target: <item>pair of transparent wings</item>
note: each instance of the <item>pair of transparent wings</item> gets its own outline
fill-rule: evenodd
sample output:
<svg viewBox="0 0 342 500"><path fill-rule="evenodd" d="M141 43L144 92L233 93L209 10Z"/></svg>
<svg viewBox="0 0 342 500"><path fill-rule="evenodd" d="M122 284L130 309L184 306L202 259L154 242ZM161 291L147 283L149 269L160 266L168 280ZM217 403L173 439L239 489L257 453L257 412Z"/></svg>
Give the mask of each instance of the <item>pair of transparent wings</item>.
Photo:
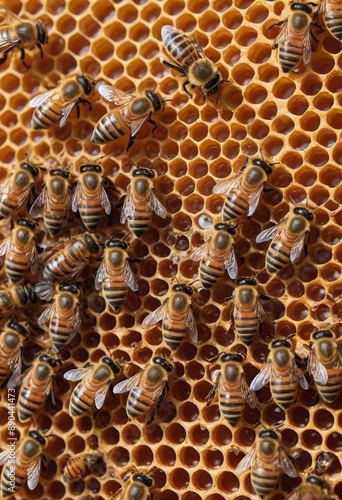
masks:
<svg viewBox="0 0 342 500"><path fill-rule="evenodd" d="M35 489L39 481L40 472L41 466L41 454L35 458L26 470L27 476L27 484L29 489L31 490ZM12 450L4 450L0 455L0 465L7 465L10 460L10 455L12 452ZM18 454L20 451L16 450L17 456L16 461L18 461ZM18 463L17 466L18 468Z"/></svg>
<svg viewBox="0 0 342 500"><path fill-rule="evenodd" d="M71 313L69 318L71 322L71 328L72 330L67 342L70 343L74 338L78 332L80 327L81 322L80 313L80 307L78 303ZM57 324L58 322L58 309L57 311L55 299L52 304L46 308L38 318L38 326L50 321L53 318L55 318Z"/></svg>
<svg viewBox="0 0 342 500"><path fill-rule="evenodd" d="M315 381L320 384L325 385L328 383L329 376L326 368L320 361L314 348L310 352L307 366L307 370L310 375L312 375ZM340 368L342 368L342 364L340 362Z"/></svg>
<svg viewBox="0 0 342 500"><path fill-rule="evenodd" d="M82 201L87 202L87 195L83 191L80 183L78 181L72 200L72 211L77 212ZM98 199L106 214L109 215L112 209L111 203L105 190L102 183L99 188L99 193Z"/></svg>
<svg viewBox="0 0 342 500"><path fill-rule="evenodd" d="M84 368L74 369L67 371L64 375L64 379L71 381L82 381L89 375L93 368L93 365ZM107 393L110 385L110 381L108 381L94 393L94 402L96 409L100 410L104 404Z"/></svg>
<svg viewBox="0 0 342 500"><path fill-rule="evenodd" d="M147 329L156 324L160 321L165 322L172 321L172 313L169 308L168 299L166 302L145 317L142 323L142 328ZM195 317L194 316L191 305L189 305L185 321L185 325L188 330L190 339L196 343L198 340L198 335Z"/></svg>
<svg viewBox="0 0 342 500"><path fill-rule="evenodd" d="M65 125L72 110L76 105L82 96L79 94L72 99L71 101L65 102L62 96L62 88L63 82L61 82L56 88L52 90L37 96L32 99L29 104L31 108L37 108L43 105L47 107L48 109L54 104L53 101L62 101L62 105L61 118L59 122L59 127L63 127Z"/></svg>
<svg viewBox="0 0 342 500"><path fill-rule="evenodd" d="M241 189L242 178L240 173L232 178L222 182L213 187L213 193L218 194L227 194L234 190L237 194ZM257 207L264 187L264 183L248 196L248 202L249 206L248 211L248 217L252 216L255 211Z"/></svg>
<svg viewBox="0 0 342 500"><path fill-rule="evenodd" d="M295 477L298 475L296 470L294 466L290 460L281 446L279 445L278 451L278 455L275 461L274 466L279 468L283 470L287 475L291 477ZM238 474L242 473L257 464L258 460L257 445L255 444L252 448L240 462L236 468L236 473Z"/></svg>
<svg viewBox="0 0 342 500"><path fill-rule="evenodd" d="M224 258L223 263L228 274L231 279L236 279L238 272L238 266L233 245L231 245ZM201 260L206 259L210 260L210 250L212 243L212 238L210 237L207 242L206 242L198 248L193 251L190 255L190 259L197 261Z"/></svg>
<svg viewBox="0 0 342 500"><path fill-rule="evenodd" d="M208 404L210 404L218 390L219 394L224 394L229 396L231 390L225 382L220 370L215 370L212 374L212 379L214 383L214 386L207 396ZM238 390L241 394L242 398L246 401L251 408L255 408L257 403L254 393L249 388L246 380L245 375L242 374L239 381L239 385Z"/></svg>
<svg viewBox="0 0 342 500"><path fill-rule="evenodd" d="M19 16L18 16L4 6L0 4L0 26L6 26L10 27L22 21ZM21 38L8 38L0 40L0 52L2 53L7 50L11 49L17 45L21 42Z"/></svg>
<svg viewBox="0 0 342 500"><path fill-rule="evenodd" d="M120 221L123 225L128 217L134 219L136 212L136 205L134 197L130 187L129 187L126 194L120 217ZM167 212L165 208L159 200L155 193L153 187L150 191L149 199L147 203L147 207L157 215L163 219L167 217Z"/></svg>
<svg viewBox="0 0 342 500"><path fill-rule="evenodd" d="M288 45L294 37L298 38L297 34L292 32L294 31L290 25L290 20L288 19L284 24L281 31L275 40L274 44L281 45ZM310 63L312 52L310 34L310 24L309 24L306 31L302 37L301 43L303 50L303 62L306 64Z"/></svg>
<svg viewBox="0 0 342 500"><path fill-rule="evenodd" d="M123 278L124 281L130 289L136 292L139 287L138 282L132 269L127 260L124 265ZM106 264L105 260L104 258L97 272L95 279L95 289L100 290L102 286L103 281L108 277L110 279L114 281L112 275L110 274L110 270Z"/></svg>
<svg viewBox="0 0 342 500"><path fill-rule="evenodd" d="M269 240L273 240L279 237L281 243L283 236L284 229L288 218L285 218L277 225L267 229L261 232L256 238L256 243L262 243ZM305 242L306 236L307 236L305 232L304 235L300 236L297 240L293 245L290 251L290 260L293 265L299 258L303 250Z"/></svg>
<svg viewBox="0 0 342 500"><path fill-rule="evenodd" d="M140 395L144 393L143 387L140 387L143 380L143 377L147 370L149 369L150 365L147 365L146 367L131 377L127 379L122 381L115 385L113 390L114 394L120 394L128 392L135 389L135 397L138 399ZM165 385L165 381L161 381L159 385L157 386L152 394L149 394L153 401L157 401L161 395Z"/></svg>
<svg viewBox="0 0 342 500"><path fill-rule="evenodd" d="M45 186L40 194L36 199L32 205L29 214L32 218L36 218L43 217L45 210L49 213L51 213L52 209L50 196L47 187ZM71 207L71 200L70 189L68 189L64 199L59 200L59 204L64 204L64 211L66 215ZM58 211L58 215L60 215L60 211Z"/></svg>
<svg viewBox="0 0 342 500"><path fill-rule="evenodd" d="M36 274L38 270L38 265L39 265L37 249L34 240L27 246L26 252L25 250L25 255L29 257L30 263L30 269L32 274ZM12 239L12 235L11 234L0 243L0 257L7 254L11 254L12 251L14 251L15 243Z"/></svg>
<svg viewBox="0 0 342 500"><path fill-rule="evenodd" d="M17 386L20 382L21 381L22 361L22 351L19 347L16 352L7 360L7 364L12 371L11 377L9 379L7 384L8 388L13 388Z"/></svg>
<svg viewBox="0 0 342 500"><path fill-rule="evenodd" d="M258 375L252 380L250 387L251 391L255 391L259 390L267 384L272 378L275 379L277 378L277 374L274 369L272 365L272 361L268 361L264 369L260 371ZM290 371L290 375L293 382L299 383L302 388L306 390L309 388L309 385L301 370L297 366L293 361Z"/></svg>

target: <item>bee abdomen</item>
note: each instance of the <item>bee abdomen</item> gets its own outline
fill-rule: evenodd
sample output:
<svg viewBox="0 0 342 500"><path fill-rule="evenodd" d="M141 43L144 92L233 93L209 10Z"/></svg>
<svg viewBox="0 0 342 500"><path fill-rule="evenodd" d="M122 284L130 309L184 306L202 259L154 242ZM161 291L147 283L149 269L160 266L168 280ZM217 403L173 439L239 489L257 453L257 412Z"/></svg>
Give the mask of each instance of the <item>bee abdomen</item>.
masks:
<svg viewBox="0 0 342 500"><path fill-rule="evenodd" d="M118 310L122 305L123 304L126 297L127 291L127 286L125 285L123 286L114 286L108 287L104 286L104 293L105 297L109 304L114 310Z"/></svg>
<svg viewBox="0 0 342 500"><path fill-rule="evenodd" d="M36 412L40 410L43 405L45 401L45 396L43 391L33 391L24 387L21 392L18 403L18 407L19 419L22 422L31 418Z"/></svg>
<svg viewBox="0 0 342 500"><path fill-rule="evenodd" d="M329 382L326 384L320 384L316 382L317 388L319 392L323 399L329 403L333 402L336 398L340 391L341 387L341 376L342 375L338 374L334 376L329 375Z"/></svg>
<svg viewBox="0 0 342 500"><path fill-rule="evenodd" d="M223 209L222 217L224 221L234 219L242 215L248 208L248 204L246 200L234 194L227 194Z"/></svg>
<svg viewBox="0 0 342 500"><path fill-rule="evenodd" d="M135 387L131 392L131 393L127 401L127 413L130 418L135 418L140 416L144 414L148 411L152 404L151 399L141 394L140 389Z"/></svg>
<svg viewBox="0 0 342 500"><path fill-rule="evenodd" d="M114 113L109 113L101 119L94 130L92 135L91 142L96 143L105 143L117 139L122 136L124 136L127 131L124 131L121 127L120 123Z"/></svg>
<svg viewBox="0 0 342 500"><path fill-rule="evenodd" d="M129 217L128 220L129 226L131 230L135 235L135 236L139 237L143 235L145 231L147 231L150 225L152 218L151 214L144 212L146 211L141 211L143 215L136 215L133 217Z"/></svg>
<svg viewBox="0 0 342 500"><path fill-rule="evenodd" d="M163 337L166 344L172 351L175 351L179 346L184 338L186 333L186 329L180 327L178 328L172 325L167 324L163 323Z"/></svg>
<svg viewBox="0 0 342 500"><path fill-rule="evenodd" d="M62 216L56 215L45 215L44 218L44 222L50 234L53 235L57 234L60 231L64 224L65 219L65 215L60 215Z"/></svg>
<svg viewBox="0 0 342 500"><path fill-rule="evenodd" d="M297 47L293 45L290 46L294 49L292 50L288 48L279 47L279 61L282 68L285 73L289 72L294 66L296 66L303 53L303 50L299 47Z"/></svg>
<svg viewBox="0 0 342 500"><path fill-rule="evenodd" d="M15 199L10 197L9 193L6 198L1 201L0 206L0 210L2 217L7 217L11 215L15 210L16 209L18 204L18 200Z"/></svg>
<svg viewBox="0 0 342 500"><path fill-rule="evenodd" d="M57 280L72 272L74 267L70 261L70 264L65 257L58 257L47 264L42 273L42 277L44 281L50 281L52 278Z"/></svg>
<svg viewBox="0 0 342 500"><path fill-rule="evenodd" d="M252 483L255 490L258 496L262 498L270 493L274 488L278 480L279 474L272 469L259 468L255 470L252 469L251 476Z"/></svg>
<svg viewBox="0 0 342 500"><path fill-rule="evenodd" d="M327 28L338 40L342 40L342 15L337 15L333 17L327 17L324 19Z"/></svg>
<svg viewBox="0 0 342 500"><path fill-rule="evenodd" d="M268 273L274 273L282 269L289 264L290 260L290 248L288 252L285 246L276 242L271 244L267 253L266 262L266 269Z"/></svg>
<svg viewBox="0 0 342 500"><path fill-rule="evenodd" d="M285 409L289 408L290 405L295 401L296 397L296 386L290 387L292 386L287 383L272 380L270 386L273 397L278 405Z"/></svg>
<svg viewBox="0 0 342 500"><path fill-rule="evenodd" d="M62 107L58 106L56 101L52 106L50 103L45 102L37 108L33 115L32 120L32 125L35 130L37 130L51 127L53 125L61 118L62 112Z"/></svg>
<svg viewBox="0 0 342 500"><path fill-rule="evenodd" d="M84 389L77 389L77 387L71 397L70 403L69 412L71 416L79 416L88 411L93 407L94 403L94 399L90 392L90 396Z"/></svg>
<svg viewBox="0 0 342 500"><path fill-rule="evenodd" d="M11 476L13 476L13 470L11 470L9 465L5 465L2 473L1 490L1 499L9 496L13 496L13 492ZM20 468L16 466L15 469L15 493L21 488L24 483L26 479L26 474Z"/></svg>
<svg viewBox="0 0 342 500"><path fill-rule="evenodd" d="M209 288L215 284L216 284L219 279L223 276L224 272L224 266L215 266L208 262L202 261L200 268L200 279L201 283L204 288Z"/></svg>
<svg viewBox="0 0 342 500"><path fill-rule="evenodd" d="M220 397L219 403L221 412L223 416L228 422L232 427L235 427L239 420L241 416L244 409L244 401L239 395L233 396L235 395L230 394L229 398L225 397L224 395Z"/></svg>
<svg viewBox="0 0 342 500"><path fill-rule="evenodd" d="M95 204L97 205L91 205L79 207L79 211L82 221L87 228L91 231L95 230L99 223L103 214L103 210L101 205L99 204Z"/></svg>
<svg viewBox="0 0 342 500"><path fill-rule="evenodd" d="M235 318L235 328L238 335L243 342L247 345L251 345L254 339L258 332L259 326L259 322L257 318L253 317L252 318L248 316L246 317L240 316Z"/></svg>

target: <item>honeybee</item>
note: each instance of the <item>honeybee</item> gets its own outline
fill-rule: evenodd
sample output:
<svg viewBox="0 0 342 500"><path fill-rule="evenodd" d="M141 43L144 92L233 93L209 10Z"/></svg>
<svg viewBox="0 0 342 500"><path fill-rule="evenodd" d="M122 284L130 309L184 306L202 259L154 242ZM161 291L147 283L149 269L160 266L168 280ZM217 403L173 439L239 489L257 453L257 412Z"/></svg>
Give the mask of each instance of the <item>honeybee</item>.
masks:
<svg viewBox="0 0 342 500"><path fill-rule="evenodd" d="M256 407L256 400L254 395L249 388L245 376L242 365L244 358L240 353L228 353L222 355L220 361L221 366L219 370L215 370L212 374L212 379L214 383L214 387L209 393L207 397L207 406L209 406L214 398L218 389L218 398L220 411L222 415L232 427L236 426L243 412L246 401L252 409Z"/></svg>
<svg viewBox="0 0 342 500"><path fill-rule="evenodd" d="M103 357L94 365L83 368L69 370L64 375L64 379L72 381L82 381L74 388L70 401L69 412L72 417L80 416L89 411L95 406L97 410L100 410L104 403L110 384L122 374L122 369L108 357Z"/></svg>
<svg viewBox="0 0 342 500"><path fill-rule="evenodd" d="M103 185L103 168L98 164L85 164L79 167L80 178L77 184L75 192L72 201L72 211L75 212L79 211L81 219L86 228L91 231L95 230L103 216L104 211L108 216L111 212L112 206Z"/></svg>
<svg viewBox="0 0 342 500"><path fill-rule="evenodd" d="M291 263L296 263L305 247L305 242L310 229L310 223L314 218L314 214L304 207L293 207L285 218L281 220L279 224L263 231L256 237L256 242L261 243L273 239L267 251L266 258L266 269L269 274L275 273Z"/></svg>
<svg viewBox="0 0 342 500"><path fill-rule="evenodd" d="M263 498L273 490L277 483L282 469L289 477L296 477L297 473L295 468L282 448L279 442L279 435L274 431L270 429L265 429L260 431L252 448L241 461L236 468L236 474L241 474L251 467L251 479L254 490L260 498Z"/></svg>
<svg viewBox="0 0 342 500"><path fill-rule="evenodd" d="M69 181L70 173L65 169L53 169L48 172L48 176L42 191L38 197L34 202L30 210L29 215L34 218L43 217L44 223L47 229L51 235L56 235L65 225L67 221L69 211L71 207L71 197Z"/></svg>
<svg viewBox="0 0 342 500"><path fill-rule="evenodd" d="M164 207L156 196L152 181L155 177L155 172L151 169L138 167L133 170L132 175L133 179L127 189L127 193L125 199L120 218L121 225L128 219L128 223L131 230L136 237L141 237L150 226L152 219L152 212L155 212L160 218L167 218L167 213Z"/></svg>
<svg viewBox="0 0 342 500"><path fill-rule="evenodd" d="M0 243L0 256L5 255L5 271L8 278L12 283L18 283L24 279L26 273L30 270L33 275L38 271L38 256L34 238L35 236L36 224L26 219L19 219L14 224L15 229L13 230L11 234Z"/></svg>
<svg viewBox="0 0 342 500"><path fill-rule="evenodd" d="M173 365L162 357L158 356L153 358L151 362L146 365L144 369L128 379L118 383L113 390L114 394L121 394L129 391L126 407L126 411L129 418L136 418L144 415L153 408L151 417L147 422L148 425L153 421L156 413L159 409L162 403L165 393L165 389L168 388L168 376L173 370Z"/></svg>
<svg viewBox="0 0 342 500"><path fill-rule="evenodd" d="M21 162L20 166L14 168L13 172L5 179L0 184L0 219L14 216L20 209L27 199L34 183L34 178L38 175L39 171L37 168L25 162Z"/></svg>
<svg viewBox="0 0 342 500"><path fill-rule="evenodd" d="M202 95L204 100L206 100L206 95L219 94L222 84L228 80L223 80L221 74L218 70L213 62L206 57L198 42L190 39L183 31L176 29L172 26L167 25L162 27L161 34L168 60L161 58L161 62L168 67L180 73L186 78L183 88L186 93L192 97L192 95L188 90L186 86L190 84L192 88L198 87Z"/></svg>
<svg viewBox="0 0 342 500"><path fill-rule="evenodd" d="M296 67L302 57L304 63L307 64L310 62L312 53L310 35L317 43L318 40L311 31L311 26L321 27L312 22L312 9L310 5L304 3L296 2L291 4L291 12L288 18L272 25L268 28L270 29L274 26L283 26L281 31L274 41L272 48L274 49L278 48L278 55L279 63L285 74Z"/></svg>
<svg viewBox="0 0 342 500"><path fill-rule="evenodd" d="M69 458L66 463L63 472L63 482L70 482L76 479L84 478L92 473L99 458L99 457L91 453L82 453L82 454Z"/></svg>
<svg viewBox="0 0 342 500"><path fill-rule="evenodd" d="M0 465L4 465L1 475L1 498L12 496L17 493L27 480L27 485L30 490L35 489L38 484L39 480L41 465L41 460L45 458L43 454L43 450L46 445L46 439L36 431L30 431L27 436L17 445L14 452L11 448L0 453Z"/></svg>
<svg viewBox="0 0 342 500"><path fill-rule="evenodd" d="M2 65L7 59L9 53L16 48L20 49L21 53L21 59L25 67L29 70L29 66L25 63L25 49L31 50L37 45L41 53L41 57L43 57L42 45L48 44L48 34L46 28L43 23L39 20L36 23L32 21L24 20L19 17L3 5L0 4L0 55L0 65Z"/></svg>
<svg viewBox="0 0 342 500"><path fill-rule="evenodd" d="M70 113L75 106L79 117L79 103L87 103L90 111L92 108L90 102L83 97L93 95L95 83L87 76L83 75L69 78L68 78L61 82L60 85L53 90L37 96L30 101L30 108L36 108L32 117L32 127L36 130L43 129L47 129L55 125L59 122L59 127L63 127L66 123Z"/></svg>
<svg viewBox="0 0 342 500"><path fill-rule="evenodd" d="M123 488L118 491L111 500L132 500L136 498L140 500L152 500L153 496L150 491L154 486L154 478L149 475L137 472L130 475L125 481Z"/></svg>
<svg viewBox="0 0 342 500"><path fill-rule="evenodd" d="M108 113L101 118L96 125L92 135L91 142L103 144L117 139L127 134L131 135L130 136L128 145L126 149L128 150L133 144L137 134L143 124L147 121L153 125L155 130L157 125L151 118L151 114L159 114L163 112L164 108L164 102L159 94L151 90L145 90L144 94L137 96L123 91L113 86L107 85L100 85L98 91L105 99L120 107Z"/></svg>
<svg viewBox="0 0 342 500"><path fill-rule="evenodd" d="M171 351L175 351L180 345L186 334L187 329L190 339L196 344L198 337L196 322L193 313L191 303L191 298L193 291L191 287L184 284L177 284L172 287L172 294L162 305L145 317L142 323L142 328L147 329L162 320L162 332L165 343Z"/></svg>
<svg viewBox="0 0 342 500"><path fill-rule="evenodd" d="M47 396L51 394L52 400L54 400L52 392L52 385L54 377L54 371L59 361L46 354L40 354L36 359L31 367L23 376L18 401L18 414L20 422L24 422L32 418L34 414L40 411L44 405Z"/></svg>
<svg viewBox="0 0 342 500"><path fill-rule="evenodd" d="M333 500L329 493L329 486L324 480L317 476L313 474L309 474L296 490L286 497L286 500Z"/></svg>
<svg viewBox="0 0 342 500"><path fill-rule="evenodd" d="M218 194L224 193L226 196L222 213L222 221L232 220L241 216L248 211L247 218L252 216L257 208L261 195L267 181L268 176L272 173L271 165L258 158L251 159L247 157L239 173L231 178L216 185L213 189L213 193Z"/></svg>
<svg viewBox="0 0 342 500"><path fill-rule="evenodd" d="M268 358L266 365L252 381L250 387L251 391L256 391L260 389L269 382L272 395L275 401L281 408L286 409L296 400L298 384L306 390L310 387L302 372L297 366L295 362L295 357L292 344L287 340L277 339L271 342Z"/></svg>
<svg viewBox="0 0 342 500"><path fill-rule="evenodd" d="M131 267L128 262L128 256L127 251L128 245L124 242L120 240L111 240L106 243L103 260L97 272L95 280L95 290L103 289L104 296L108 304L117 312L122 305L127 295L127 287L136 292L138 289L138 283Z"/></svg>
<svg viewBox="0 0 342 500"><path fill-rule="evenodd" d="M64 282L57 286L53 302L50 306L45 309L38 319L38 325L41 325L49 321L49 335L54 347L57 352L62 349L71 342L78 332L81 323L80 314L80 305L79 301L80 291L77 286ZM41 298L46 299L51 298L50 290L54 288L43 282L35 285L36 294Z"/></svg>
<svg viewBox="0 0 342 500"><path fill-rule="evenodd" d="M42 279L47 282L72 280L76 279L88 262L91 257L96 257L100 256L102 250L95 235L88 232L86 232L76 237L69 244L62 243L61 246L55 247L56 253L47 259L42 275Z"/></svg>
<svg viewBox="0 0 342 500"><path fill-rule="evenodd" d="M25 283L17 285L17 284L11 286L5 289L0 290L0 319L10 315L14 310L18 308L22 308L30 304L36 303L37 297L35 293L34 288L29 282L25 282Z"/></svg>
<svg viewBox="0 0 342 500"><path fill-rule="evenodd" d="M20 324L12 320L8 320L0 335L0 383L8 378L12 371L12 374L8 382L8 387L14 387L19 383L21 375L22 361L22 350L24 341L28 336L28 330Z"/></svg>
<svg viewBox="0 0 342 500"><path fill-rule="evenodd" d="M326 27L330 33L333 37L340 41L342 40L342 30L341 15L342 8L340 0L321 0L318 10L317 14L320 13L322 14Z"/></svg>
<svg viewBox="0 0 342 500"><path fill-rule="evenodd" d="M311 334L311 340L313 345L310 351L307 369L308 373L313 376L318 392L326 402L331 403L336 399L340 391L342 383L342 357L341 352L335 341L335 336L333 332L329 330L319 330Z"/></svg>
<svg viewBox="0 0 342 500"><path fill-rule="evenodd" d="M234 250L235 245L232 236L236 234L236 227L232 225L222 223L218 223L214 227L215 232L213 238L211 237L202 245L198 248L190 255L190 259L197 261L201 260L199 269L201 285L205 288L209 288L216 284L223 275L226 268L230 279L236 279L238 272L238 267Z"/></svg>

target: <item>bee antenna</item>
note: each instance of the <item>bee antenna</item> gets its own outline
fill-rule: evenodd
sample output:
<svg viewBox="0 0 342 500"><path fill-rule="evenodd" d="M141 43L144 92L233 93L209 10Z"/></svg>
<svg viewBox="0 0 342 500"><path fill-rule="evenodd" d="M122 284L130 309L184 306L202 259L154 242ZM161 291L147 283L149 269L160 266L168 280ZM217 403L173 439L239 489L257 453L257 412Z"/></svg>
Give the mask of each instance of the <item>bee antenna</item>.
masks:
<svg viewBox="0 0 342 500"><path fill-rule="evenodd" d="M187 286L191 286L198 281L199 281L199 279L195 279L195 280L187 285Z"/></svg>
<svg viewBox="0 0 342 500"><path fill-rule="evenodd" d="M129 159L133 165L137 168L139 168L139 167L135 162L131 156L128 156Z"/></svg>
<svg viewBox="0 0 342 500"><path fill-rule="evenodd" d="M211 363L215 361L223 354L224 354L224 351L221 351L217 353L218 354L214 356L208 360Z"/></svg>
<svg viewBox="0 0 342 500"><path fill-rule="evenodd" d="M261 147L260 150L259 149L260 153L261 156L263 161L265 161L264 154L263 155L263 150Z"/></svg>

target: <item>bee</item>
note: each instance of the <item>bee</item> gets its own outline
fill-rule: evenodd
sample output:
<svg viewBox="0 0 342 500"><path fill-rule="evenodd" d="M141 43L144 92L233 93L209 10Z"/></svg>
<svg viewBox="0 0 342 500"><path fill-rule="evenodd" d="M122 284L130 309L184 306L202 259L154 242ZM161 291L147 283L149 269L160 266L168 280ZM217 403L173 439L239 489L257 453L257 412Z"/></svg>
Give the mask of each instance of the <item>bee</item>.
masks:
<svg viewBox="0 0 342 500"><path fill-rule="evenodd" d="M310 351L307 369L308 373L313 376L317 389L320 395L326 402L331 403L336 399L340 391L342 383L342 358L340 350L336 344L335 340L335 336L333 332L329 330L320 330L311 334L311 339L313 346Z"/></svg>
<svg viewBox="0 0 342 500"><path fill-rule="evenodd" d="M101 118L96 125L92 135L91 142L101 144L110 142L128 134L130 136L127 150L132 146L137 135L142 125L147 121L154 126L153 132L156 128L156 122L150 118L152 114L159 114L163 112L164 108L164 102L161 98L160 94L150 90L145 90L143 95L136 96L109 85L100 85L98 89L99 94L110 102L114 102L118 108L108 113Z"/></svg>
<svg viewBox="0 0 342 500"><path fill-rule="evenodd" d="M70 482L76 479L84 478L93 472L94 469L99 457L91 453L84 453L74 457L70 457L67 461L64 468L63 473L63 482Z"/></svg>
<svg viewBox="0 0 342 500"><path fill-rule="evenodd" d="M238 267L234 250L235 245L232 236L236 234L236 228L232 225L222 223L218 223L214 227L215 232L213 238L211 237L191 254L190 257L194 261L201 260L199 269L201 285L205 288L209 288L216 284L223 275L226 268L230 279L236 279L238 272Z"/></svg>
<svg viewBox="0 0 342 500"><path fill-rule="evenodd" d="M37 297L35 293L34 288L29 282L25 282L25 283L17 285L17 284L11 286L5 289L0 290L0 319L10 315L14 310L18 308L22 308L30 304L36 303Z"/></svg>
<svg viewBox="0 0 342 500"><path fill-rule="evenodd" d="M31 191L34 182L34 178L38 175L39 171L37 168L31 165L26 162L22 162L19 167L15 167L12 173L4 180L0 184L0 220L9 217L13 217L21 208L27 199Z"/></svg>
<svg viewBox="0 0 342 500"><path fill-rule="evenodd" d="M38 324L41 325L49 321L49 335L54 347L57 352L62 349L71 342L78 332L81 323L80 314L80 305L79 301L80 291L78 287L65 282L57 285L56 293L52 304L44 310L38 319ZM36 294L41 298L49 299L49 291L54 288L43 282L35 285Z"/></svg>
<svg viewBox="0 0 342 500"><path fill-rule="evenodd" d="M165 389L168 388L168 376L173 370L173 365L162 357L158 356L153 358L151 362L146 365L144 369L128 379L118 383L113 390L114 394L121 394L129 391L126 407L126 411L129 418L136 418L144 415L153 408L151 417L147 422L148 425L153 421L156 413L159 409L162 403L165 393Z"/></svg>
<svg viewBox="0 0 342 500"><path fill-rule="evenodd" d="M43 408L47 396L50 394L53 402L54 401L52 385L54 377L54 371L59 361L46 354L40 354L36 359L31 367L23 376L18 401L18 416L20 422L24 422L30 419Z"/></svg>
<svg viewBox="0 0 342 500"><path fill-rule="evenodd" d="M89 110L92 109L91 103L83 97L93 95L95 83L87 76L83 75L68 78L61 82L60 85L53 90L37 96L30 101L30 107L35 109L31 122L33 129L38 130L43 129L47 129L55 125L59 122L59 127L64 127L73 108L76 107L78 117L79 115L79 103L85 103L89 105Z"/></svg>
<svg viewBox="0 0 342 500"><path fill-rule="evenodd" d="M25 67L29 70L29 66L25 63L25 49L31 50L37 45L41 53L41 57L43 57L42 45L48 44L48 35L47 30L43 23L39 20L36 23L32 21L24 20L17 16L3 5L0 4L0 24L1 28L0 33L0 65L4 64L7 59L9 53L16 48L20 49L21 53L21 59Z"/></svg>
<svg viewBox="0 0 342 500"><path fill-rule="evenodd" d="M136 237L142 236L149 228L152 220L152 212L154 212L163 219L167 217L167 213L164 207L156 196L152 181L155 177L155 172L151 169L137 167L132 173L133 178L128 188L120 218L121 225L128 219L128 223L131 230Z"/></svg>
<svg viewBox="0 0 342 500"><path fill-rule="evenodd" d="M89 231L95 230L103 216L104 211L108 216L111 212L112 206L104 187L102 179L103 173L103 168L98 164L84 164L79 169L80 175L80 179L77 184L75 192L72 201L72 211L75 212L79 211L81 219L83 223Z"/></svg>
<svg viewBox="0 0 342 500"><path fill-rule="evenodd" d="M260 389L269 382L272 395L274 400L281 408L286 409L290 407L292 403L296 400L298 384L306 390L310 387L302 372L297 366L295 362L295 356L293 352L292 345L288 340L283 340L277 339L272 341L266 365L252 381L250 387L252 391L256 391Z"/></svg>
<svg viewBox="0 0 342 500"><path fill-rule="evenodd" d="M14 453L11 448L0 453L0 465L4 465L1 475L1 498L12 496L17 493L27 480L27 485L30 490L35 489L38 484L39 480L42 459L45 459L43 451L46 445L46 439L36 431L30 431L27 436L17 445Z"/></svg>
<svg viewBox="0 0 342 500"><path fill-rule="evenodd" d="M28 336L28 330L20 324L12 320L8 320L3 329L0 335L0 383L5 380L11 375L11 376L8 382L8 387L13 387L18 385L21 376L22 362L22 352L24 341Z"/></svg>
<svg viewBox="0 0 342 500"><path fill-rule="evenodd" d="M263 160L256 158L251 160L247 157L239 173L231 178L216 185L213 189L213 193L218 194L224 193L226 196L223 208L222 217L223 221L233 220L241 216L248 211L247 218L252 216L257 208L261 195L267 181L268 176L272 173L272 169L270 165Z"/></svg>
<svg viewBox="0 0 342 500"><path fill-rule="evenodd" d="M269 274L275 273L281 270L290 263L295 264L300 257L302 252L305 248L305 244L310 228L310 223L314 218L314 214L304 207L294 207L286 217L277 225L262 231L256 238L256 243L261 243L273 239L267 251L266 258L266 269Z"/></svg>
<svg viewBox="0 0 342 500"><path fill-rule="evenodd" d="M342 40L342 22L341 24L342 9L341 0L321 0L318 10L317 15L319 12L323 16L326 27L330 33L333 37L340 41Z"/></svg>
<svg viewBox="0 0 342 500"><path fill-rule="evenodd" d="M186 87L190 84L192 88L198 87L202 95L204 100L206 100L206 95L219 94L222 84L228 80L223 80L221 74L218 70L213 62L206 57L198 42L190 39L183 31L176 29L172 26L167 25L162 27L161 34L168 60L161 58L161 62L168 67L180 73L186 80L183 85L184 91L191 97L193 96Z"/></svg>
<svg viewBox="0 0 342 500"><path fill-rule="evenodd" d="M327 483L321 478L314 474L309 474L296 490L286 497L286 500L333 500L329 493L329 487Z"/></svg>
<svg viewBox="0 0 342 500"><path fill-rule="evenodd" d="M104 403L110 384L121 375L122 369L108 357L102 357L99 362L94 365L83 368L69 370L64 375L64 379L72 381L81 381L75 388L71 396L70 403L69 412L72 417L76 417L88 412L95 406L97 410L100 410Z"/></svg>
<svg viewBox="0 0 342 500"><path fill-rule="evenodd" d="M48 172L48 176L42 191L38 197L34 202L30 210L29 215L34 218L43 217L44 223L47 229L51 235L56 235L63 229L67 221L69 211L71 207L71 194L70 186L68 180L71 174L65 169L53 169Z"/></svg>
<svg viewBox="0 0 342 500"><path fill-rule="evenodd" d="M278 55L279 63L284 73L287 73L296 67L302 57L305 65L310 62L312 53L310 35L317 43L318 40L311 31L311 26L315 26L320 28L320 26L312 22L312 9L310 5L304 3L296 2L291 4L291 12L288 18L272 25L267 29L270 29L274 26L283 26L281 31L273 43L272 49L278 48Z"/></svg>
<svg viewBox="0 0 342 500"><path fill-rule="evenodd" d="M255 443L252 448L236 467L236 474L240 474L251 467L251 479L254 490L260 498L263 498L273 490L277 483L282 469L289 477L296 477L297 473L295 468L284 451L279 442L279 435L274 431L270 429L264 429L259 432Z"/></svg>
<svg viewBox="0 0 342 500"><path fill-rule="evenodd" d="M12 283L18 283L24 279L26 273L30 270L32 274L36 274L38 270L38 255L34 238L35 236L36 224L26 219L19 219L14 224L15 228L10 235L1 242L0 247L0 256L5 255L5 271L8 278Z"/></svg>
<svg viewBox="0 0 342 500"><path fill-rule="evenodd" d="M254 395L250 390L247 384L245 375L242 366L245 357L238 353L228 353L222 355L220 361L221 366L219 370L215 370L212 375L214 386L207 396L207 406L209 406L214 398L217 391L219 395L218 397L220 412L231 426L235 427L239 420L244 410L246 401L252 409L256 407L256 400Z"/></svg>
<svg viewBox="0 0 342 500"><path fill-rule="evenodd" d="M116 493L112 499L113 500L131 500L135 499L144 500L152 500L153 496L150 491L154 486L154 480L152 476L137 472L130 475L125 481L123 488Z"/></svg>
<svg viewBox="0 0 342 500"><path fill-rule="evenodd" d="M138 289L138 283L131 267L128 262L128 256L127 251L128 245L124 242L120 240L111 240L106 243L103 260L97 272L95 280L95 289L99 290L103 287L103 294L108 304L117 312L124 302L127 292L127 287L136 292Z"/></svg>
<svg viewBox="0 0 342 500"><path fill-rule="evenodd" d="M88 262L91 257L96 257L100 256L102 250L95 235L88 232L79 235L69 243L62 243L61 246L55 247L56 253L49 258L48 259L42 273L42 279L47 282L72 280L76 279Z"/></svg>
<svg viewBox="0 0 342 500"><path fill-rule="evenodd" d="M191 305L191 298L193 291L191 287L184 284L177 284L172 287L172 294L161 306L144 318L142 326L145 330L162 320L162 332L165 343L171 351L175 351L179 346L185 337L187 328L191 340L196 344L198 337L197 328Z"/></svg>

